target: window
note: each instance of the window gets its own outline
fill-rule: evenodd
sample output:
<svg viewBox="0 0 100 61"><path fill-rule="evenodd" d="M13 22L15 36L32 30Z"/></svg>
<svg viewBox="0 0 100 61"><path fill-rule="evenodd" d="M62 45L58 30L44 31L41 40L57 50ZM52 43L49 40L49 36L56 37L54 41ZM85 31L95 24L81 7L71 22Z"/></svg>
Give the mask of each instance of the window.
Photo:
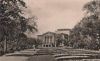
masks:
<svg viewBox="0 0 100 61"><path fill-rule="evenodd" d="M48 45L45 46L48 47Z"/></svg>
<svg viewBox="0 0 100 61"><path fill-rule="evenodd" d="M51 47L51 45L48 46Z"/></svg>
<svg viewBox="0 0 100 61"><path fill-rule="evenodd" d="M42 46L45 47L45 45Z"/></svg>

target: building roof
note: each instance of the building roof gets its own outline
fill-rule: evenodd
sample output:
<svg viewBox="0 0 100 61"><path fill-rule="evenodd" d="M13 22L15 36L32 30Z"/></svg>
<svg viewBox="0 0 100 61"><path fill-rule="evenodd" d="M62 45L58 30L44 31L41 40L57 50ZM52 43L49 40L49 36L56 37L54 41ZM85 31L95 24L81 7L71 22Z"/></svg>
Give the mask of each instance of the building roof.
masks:
<svg viewBox="0 0 100 61"><path fill-rule="evenodd" d="M43 35L50 33L52 34L56 34L56 33L48 31L49 32L44 33Z"/></svg>
<svg viewBox="0 0 100 61"><path fill-rule="evenodd" d="M70 31L72 29L57 29L57 31Z"/></svg>
<svg viewBox="0 0 100 61"><path fill-rule="evenodd" d="M40 35L37 36L42 36L48 34L48 33L53 34L57 34L57 31L67 31L71 31L71 29L56 29L58 30L55 32L51 32L49 31ZM63 33L66 34L65 32Z"/></svg>

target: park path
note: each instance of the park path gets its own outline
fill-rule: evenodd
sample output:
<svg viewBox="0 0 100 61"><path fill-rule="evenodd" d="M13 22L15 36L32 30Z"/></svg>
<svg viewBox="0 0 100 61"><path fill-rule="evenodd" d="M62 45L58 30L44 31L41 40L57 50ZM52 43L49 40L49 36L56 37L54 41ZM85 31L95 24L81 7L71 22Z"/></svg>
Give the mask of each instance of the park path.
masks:
<svg viewBox="0 0 100 61"><path fill-rule="evenodd" d="M52 55L52 53L53 51L49 49L42 49L38 51L37 52L34 56L31 57L27 60L25 61L56 61L55 57Z"/></svg>
<svg viewBox="0 0 100 61"><path fill-rule="evenodd" d="M14 53L10 53L0 57L0 61L57 61L59 58L61 61L62 58L66 60L69 59L74 59L75 57L76 61L78 60L76 59L81 59L78 61L100 61L100 51L95 51L80 49L66 48L67 49L63 48L50 48L48 49L39 49L33 50L35 49L29 49L17 52ZM92 56L90 57L87 59L85 59L85 56ZM92 57L92 60L91 58Z"/></svg>
<svg viewBox="0 0 100 61"><path fill-rule="evenodd" d="M34 55L38 50L38 49L34 51L34 49L29 49L25 50L12 53L10 53L0 57L0 61L24 61L28 59L29 57Z"/></svg>
<svg viewBox="0 0 100 61"><path fill-rule="evenodd" d="M56 61L56 59L51 55L41 55L37 56L34 56L30 58L27 60L25 61Z"/></svg>

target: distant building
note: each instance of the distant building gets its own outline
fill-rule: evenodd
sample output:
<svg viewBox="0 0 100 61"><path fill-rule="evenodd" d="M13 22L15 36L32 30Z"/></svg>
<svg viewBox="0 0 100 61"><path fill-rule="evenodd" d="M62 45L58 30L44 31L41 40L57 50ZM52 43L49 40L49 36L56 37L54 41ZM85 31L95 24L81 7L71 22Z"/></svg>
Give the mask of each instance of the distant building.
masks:
<svg viewBox="0 0 100 61"><path fill-rule="evenodd" d="M42 46L40 47L56 47L56 41L59 36L63 38L63 40L66 36L68 38L69 33L70 35L70 29L59 29L55 32L47 32L41 35L38 35L38 40L39 38L42 42ZM62 43L62 45L63 45L63 44Z"/></svg>
<svg viewBox="0 0 100 61"><path fill-rule="evenodd" d="M68 34L69 36L71 29L57 29L56 34Z"/></svg>

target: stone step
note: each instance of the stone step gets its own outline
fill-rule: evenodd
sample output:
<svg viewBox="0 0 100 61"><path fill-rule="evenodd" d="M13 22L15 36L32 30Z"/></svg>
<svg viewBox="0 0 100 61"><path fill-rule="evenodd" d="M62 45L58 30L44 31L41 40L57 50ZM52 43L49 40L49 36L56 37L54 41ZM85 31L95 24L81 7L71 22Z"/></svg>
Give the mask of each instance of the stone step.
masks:
<svg viewBox="0 0 100 61"><path fill-rule="evenodd" d="M76 55L72 54L73 55L65 54L56 54L52 56L57 57L69 56L94 56L98 54L74 54Z"/></svg>
<svg viewBox="0 0 100 61"><path fill-rule="evenodd" d="M52 55L52 52L46 49L44 49L37 51L38 52L34 55Z"/></svg>
<svg viewBox="0 0 100 61"><path fill-rule="evenodd" d="M62 57L57 57L54 59L59 60L63 60L74 59L85 59L89 57L90 56L60 56Z"/></svg>

